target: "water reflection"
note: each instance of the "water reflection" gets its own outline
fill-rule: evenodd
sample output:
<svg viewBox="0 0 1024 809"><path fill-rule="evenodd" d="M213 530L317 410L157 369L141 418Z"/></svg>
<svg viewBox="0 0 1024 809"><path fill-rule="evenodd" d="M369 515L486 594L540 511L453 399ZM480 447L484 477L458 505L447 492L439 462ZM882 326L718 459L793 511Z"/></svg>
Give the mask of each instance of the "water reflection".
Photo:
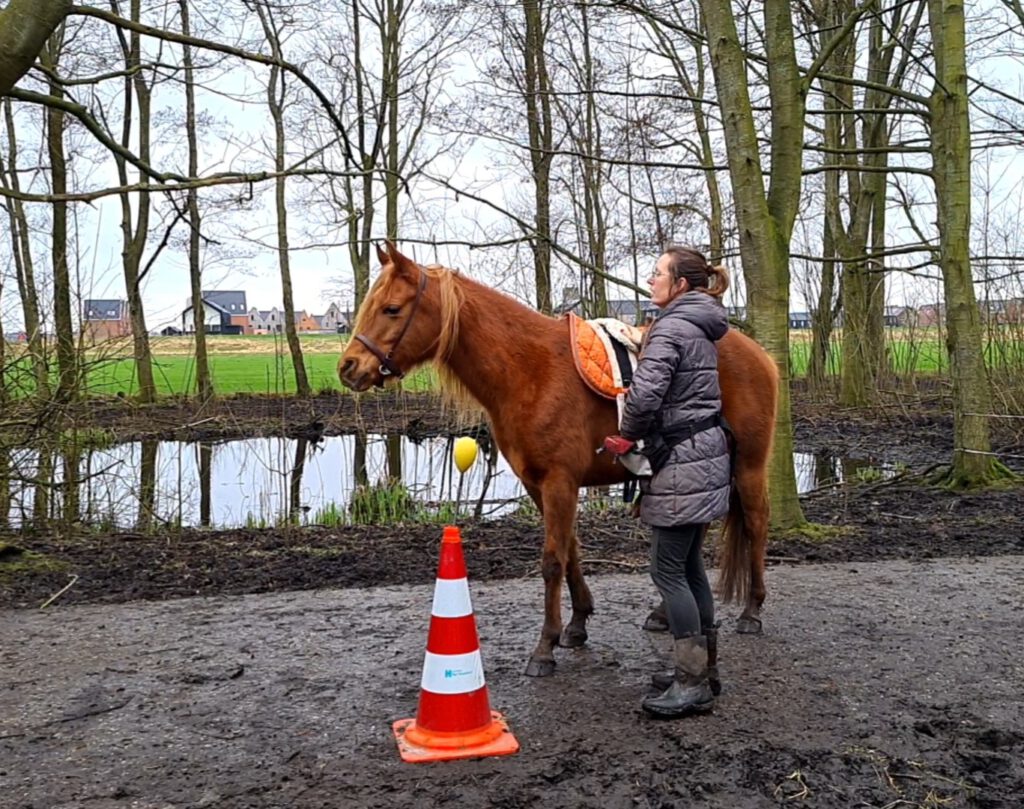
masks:
<svg viewBox="0 0 1024 809"><path fill-rule="evenodd" d="M113 528L148 530L164 525L226 527L344 522L356 489L398 482L423 509L452 508L454 502L485 517L514 511L523 492L503 458L482 450L480 460L464 475L458 474L451 457L451 438L443 437L414 442L401 436L347 435L320 440L269 437L219 443L137 442L58 455L29 449L12 450L10 463L21 472L21 479L8 480L10 521L16 525L41 524L60 518Z"/></svg>
<svg viewBox="0 0 1024 809"><path fill-rule="evenodd" d="M873 462L867 459L855 459L820 453L816 454L795 452L794 457L798 493L803 494L813 490L837 484L857 481L869 483L875 480L891 479L899 470L895 464Z"/></svg>
<svg viewBox="0 0 1024 809"><path fill-rule="evenodd" d="M60 520L66 524L80 522L103 528L149 532L164 526L238 527L243 526L333 524L352 521L355 503L361 493L400 494L401 500L440 517L469 513L479 518L501 516L518 508L526 494L502 456L485 446L477 463L464 475L459 474L452 461L452 437L438 437L415 442L400 435L359 435L335 436L322 439L266 437L219 443L135 442L99 449L83 449L73 441L60 452L13 448L1 459L0 518L15 526L44 525ZM881 479L895 474L895 467L795 452L798 491L802 493L843 481ZM618 499L622 487L614 487L605 495Z"/></svg>

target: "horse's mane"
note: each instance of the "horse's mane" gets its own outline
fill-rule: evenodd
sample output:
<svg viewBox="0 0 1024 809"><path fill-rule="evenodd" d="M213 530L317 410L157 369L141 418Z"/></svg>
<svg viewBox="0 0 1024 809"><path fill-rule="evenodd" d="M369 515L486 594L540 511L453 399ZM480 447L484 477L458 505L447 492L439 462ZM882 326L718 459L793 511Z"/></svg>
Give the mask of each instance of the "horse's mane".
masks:
<svg viewBox="0 0 1024 809"><path fill-rule="evenodd" d="M482 406L450 368L447 361L457 344L459 333L459 314L465 302L464 292L458 281L458 271L438 265L430 265L423 268L429 277L438 281L440 293L440 318L438 344L433 361L439 379L444 409L455 416L456 421L460 426L477 424L487 414Z"/></svg>
<svg viewBox="0 0 1024 809"><path fill-rule="evenodd" d="M456 281L456 272L439 265L430 265L422 268L430 278L438 281L441 305L438 344L433 359L440 369L451 355L457 343L459 334L459 313L464 303L464 292Z"/></svg>

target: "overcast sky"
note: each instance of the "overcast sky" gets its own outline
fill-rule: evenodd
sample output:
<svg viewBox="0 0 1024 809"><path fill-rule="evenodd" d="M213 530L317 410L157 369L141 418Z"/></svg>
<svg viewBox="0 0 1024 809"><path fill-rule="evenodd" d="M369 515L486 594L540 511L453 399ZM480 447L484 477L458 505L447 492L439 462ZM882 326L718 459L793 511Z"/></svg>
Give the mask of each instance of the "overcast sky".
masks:
<svg viewBox="0 0 1024 809"><path fill-rule="evenodd" d="M402 195L401 227L404 251L424 263L436 262L454 267L532 303L532 269L528 248L471 250L461 243L431 249L414 241L487 242L519 235L517 228L487 206L464 195L458 197L421 179L410 186L411 195ZM272 183L265 183L250 201L247 187L236 186L229 192L240 197L230 212L218 216L207 212L202 232L214 242L204 250L203 288L245 291L248 306L266 310L283 304L276 254ZM202 174L268 165L267 153L270 136L264 102L264 69L235 65L218 76L215 93L200 93L199 103L209 121L200 162ZM305 200L301 181L295 180L289 206L292 274L295 308L319 315L335 299L344 309L350 307L352 273L341 227L324 227ZM125 298L121 265L120 202L112 196L91 204L75 204L73 228L79 242L71 247L80 258L78 270L81 298ZM530 199L530 186L508 172L509 153L503 145L479 139L437 162L430 170L502 208L521 206ZM179 321L189 295L185 228L180 225L143 284L147 323L151 331ZM1007 233L1024 233L1021 211L1024 205L1024 158L1009 146L993 156L994 164L979 159L975 164L976 188L993 187L989 199L1000 203L996 212L975 203L974 216L999 216ZM155 146L155 164L184 164L183 134L166 120L184 114L180 93L163 86L155 96L155 112L166 117ZM115 185L112 160L94 163L74 157L77 149L94 156L99 148L80 128L68 137L73 169L84 186ZM888 283L889 302L919 304L937 300L941 285L894 273ZM1016 58L1006 57L985 69L1007 87L1024 88L1024 69ZM816 245L799 242L819 239L820 220L814 218L797 226L793 252L815 252ZM8 330L21 322L13 281L7 278L3 296L3 321ZM806 297L814 295L814 285L801 281L799 263L795 261L791 309L807 309ZM481 91L477 82L464 82L466 61L446 77L448 95ZM37 128L38 109L21 109L21 133ZM42 266L49 254L43 228L35 241ZM557 268L553 291L556 300L569 276ZM639 256L641 278L645 277L656 255ZM895 232L907 227L894 209L888 225ZM164 234L155 219L150 250ZM383 212L379 210L375 230L378 237L384 232ZM609 297L630 297L626 289L611 287ZM632 264L612 270L628 278ZM44 192L41 179L28 190Z"/></svg>

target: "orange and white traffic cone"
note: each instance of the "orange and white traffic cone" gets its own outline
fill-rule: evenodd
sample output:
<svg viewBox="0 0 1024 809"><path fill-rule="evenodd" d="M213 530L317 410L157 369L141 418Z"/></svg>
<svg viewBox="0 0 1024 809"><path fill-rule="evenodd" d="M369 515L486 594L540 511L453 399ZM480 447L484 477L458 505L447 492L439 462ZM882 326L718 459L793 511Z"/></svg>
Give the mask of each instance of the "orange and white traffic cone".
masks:
<svg viewBox="0 0 1024 809"><path fill-rule="evenodd" d="M415 719L403 719L392 724L402 760L420 762L505 755L517 752L520 746L502 716L490 709L488 691L485 681L459 529L448 525L444 530L422 678L418 712Z"/></svg>

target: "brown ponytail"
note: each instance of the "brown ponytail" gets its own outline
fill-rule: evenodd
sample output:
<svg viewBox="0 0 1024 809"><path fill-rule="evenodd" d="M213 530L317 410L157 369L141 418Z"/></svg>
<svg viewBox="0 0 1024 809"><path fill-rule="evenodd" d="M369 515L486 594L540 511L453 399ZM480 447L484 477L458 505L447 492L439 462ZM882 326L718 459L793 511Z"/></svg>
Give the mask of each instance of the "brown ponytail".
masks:
<svg viewBox="0 0 1024 809"><path fill-rule="evenodd" d="M709 264L702 253L691 247L672 245L663 251L670 256L669 269L675 282L685 277L691 289L699 290L720 299L729 286L730 281L728 272L724 266L713 266Z"/></svg>
<svg viewBox="0 0 1024 809"><path fill-rule="evenodd" d="M708 287L705 291L712 296L721 299L724 294L730 286L730 276L728 271L724 266L720 265L713 266L709 265L708 270L709 281Z"/></svg>

